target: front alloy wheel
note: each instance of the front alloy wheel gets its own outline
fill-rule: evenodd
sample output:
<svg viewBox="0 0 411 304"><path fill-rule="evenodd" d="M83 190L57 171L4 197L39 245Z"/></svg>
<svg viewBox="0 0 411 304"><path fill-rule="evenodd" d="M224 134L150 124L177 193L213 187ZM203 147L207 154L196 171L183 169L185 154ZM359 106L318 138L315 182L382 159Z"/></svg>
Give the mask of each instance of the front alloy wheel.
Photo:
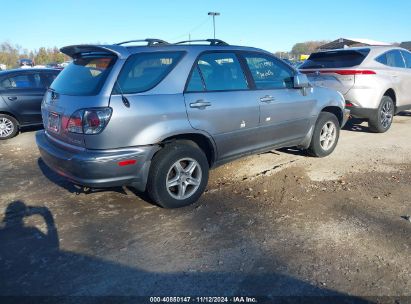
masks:
<svg viewBox="0 0 411 304"><path fill-rule="evenodd" d="M321 146L325 152L331 149L334 145L336 140L337 134L337 128L334 122L330 121L327 121L321 130L320 141Z"/></svg>
<svg viewBox="0 0 411 304"><path fill-rule="evenodd" d="M316 157L323 157L327 156L333 152L338 142L340 129L340 124L337 118L333 113L325 112L320 112L319 116L315 125L309 148L307 149L309 154Z"/></svg>

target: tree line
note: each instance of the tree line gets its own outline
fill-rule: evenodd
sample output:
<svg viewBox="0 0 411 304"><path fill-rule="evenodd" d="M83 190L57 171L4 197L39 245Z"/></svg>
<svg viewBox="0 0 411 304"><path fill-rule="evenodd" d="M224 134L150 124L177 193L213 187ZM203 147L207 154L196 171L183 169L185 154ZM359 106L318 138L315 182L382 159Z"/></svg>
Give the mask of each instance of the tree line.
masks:
<svg viewBox="0 0 411 304"><path fill-rule="evenodd" d="M2 42L0 45L0 64L5 64L9 68L13 68L18 67L18 60L24 58L34 60L35 65L44 65L50 63L61 63L65 61L70 60L70 58L59 51L58 47L49 48L41 47L36 50L30 50L22 48L20 45L14 45L8 42Z"/></svg>

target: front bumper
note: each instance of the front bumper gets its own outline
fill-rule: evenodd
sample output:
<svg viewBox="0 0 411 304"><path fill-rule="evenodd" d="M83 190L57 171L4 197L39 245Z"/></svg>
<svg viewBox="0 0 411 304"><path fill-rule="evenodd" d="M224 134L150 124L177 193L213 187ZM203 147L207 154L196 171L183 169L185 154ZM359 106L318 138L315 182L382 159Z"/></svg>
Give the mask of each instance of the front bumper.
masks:
<svg viewBox="0 0 411 304"><path fill-rule="evenodd" d="M147 178L152 158L154 154L160 148L157 146L144 146L121 149L105 150L73 150L62 146L50 139L44 130L36 132L36 142L40 152L42 160L54 171L76 184L93 188L100 188L122 186L130 185L140 191L144 191L146 186ZM134 164L120 166L118 163L125 160L136 160Z"/></svg>

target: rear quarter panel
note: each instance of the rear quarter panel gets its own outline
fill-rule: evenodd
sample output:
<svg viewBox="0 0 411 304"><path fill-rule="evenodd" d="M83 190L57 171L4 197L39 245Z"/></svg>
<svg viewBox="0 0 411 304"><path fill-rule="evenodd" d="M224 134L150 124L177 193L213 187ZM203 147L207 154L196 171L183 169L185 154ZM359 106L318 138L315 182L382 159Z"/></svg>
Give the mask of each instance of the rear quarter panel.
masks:
<svg viewBox="0 0 411 304"><path fill-rule="evenodd" d="M166 138L174 135L194 132L188 121L183 94L165 94L161 95L125 95L130 104L129 109L125 106L120 95L113 95L110 100L110 106L113 110L113 114L106 128L99 135L85 135L85 139L86 147L90 149L110 149L135 146L140 146L156 144Z"/></svg>

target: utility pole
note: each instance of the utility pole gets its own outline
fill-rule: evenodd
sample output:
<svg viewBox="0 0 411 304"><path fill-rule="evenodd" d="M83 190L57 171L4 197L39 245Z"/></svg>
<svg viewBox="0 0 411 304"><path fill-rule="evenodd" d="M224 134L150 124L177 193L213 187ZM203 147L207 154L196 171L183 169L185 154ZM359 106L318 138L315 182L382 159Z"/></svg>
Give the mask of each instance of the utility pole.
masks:
<svg viewBox="0 0 411 304"><path fill-rule="evenodd" d="M214 35L214 39L216 38L216 34L215 23L215 17L220 15L220 13L218 12L209 12L208 15L213 17L213 25Z"/></svg>

